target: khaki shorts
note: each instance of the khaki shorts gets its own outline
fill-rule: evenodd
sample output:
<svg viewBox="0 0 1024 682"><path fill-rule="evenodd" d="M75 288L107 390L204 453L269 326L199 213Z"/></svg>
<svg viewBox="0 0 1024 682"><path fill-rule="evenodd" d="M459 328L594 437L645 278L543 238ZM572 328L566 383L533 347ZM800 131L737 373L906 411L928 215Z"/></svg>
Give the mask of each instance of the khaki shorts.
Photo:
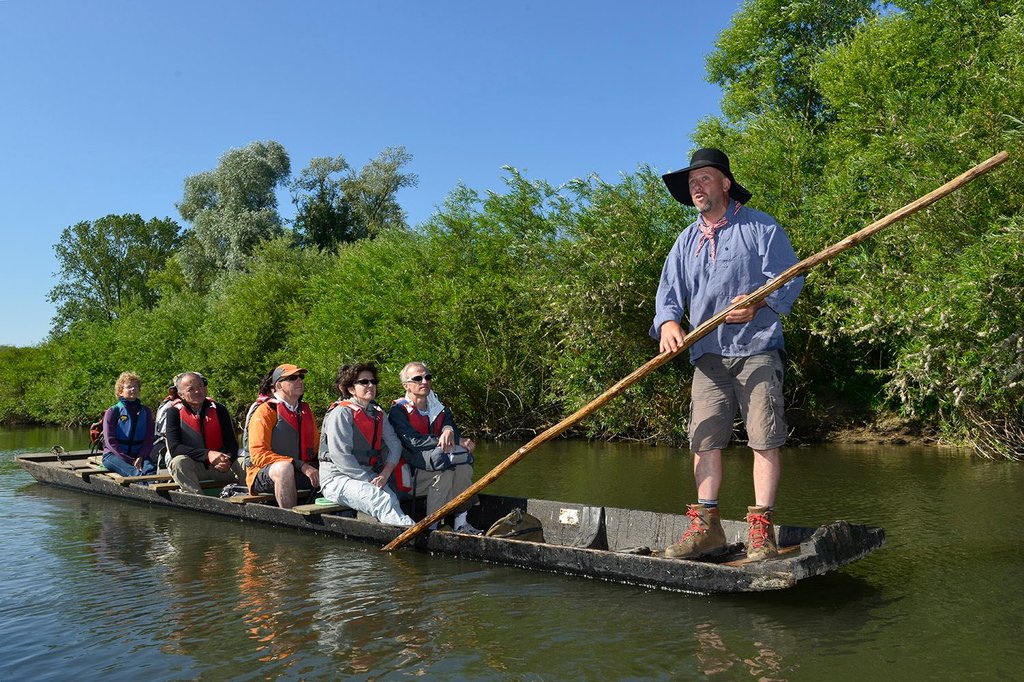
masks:
<svg viewBox="0 0 1024 682"><path fill-rule="evenodd" d="M786 442L787 431L782 390L783 380L783 362L779 351L772 351L747 357L725 357L706 353L697 360L692 384L689 428L690 448L696 452L725 448L730 441L733 424L738 409L745 422L749 447L755 450L767 450L779 447Z"/></svg>

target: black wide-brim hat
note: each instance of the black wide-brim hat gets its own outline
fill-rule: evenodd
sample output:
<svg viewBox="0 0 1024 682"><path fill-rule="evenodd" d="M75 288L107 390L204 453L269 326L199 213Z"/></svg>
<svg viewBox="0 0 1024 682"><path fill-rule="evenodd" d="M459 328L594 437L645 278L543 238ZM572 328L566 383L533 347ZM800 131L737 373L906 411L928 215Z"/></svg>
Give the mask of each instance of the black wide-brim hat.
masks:
<svg viewBox="0 0 1024 682"><path fill-rule="evenodd" d="M692 156L688 167L662 175L662 178L671 194L679 203L694 206L688 183L688 175L690 171L710 166L716 168L731 180L729 194L732 199L742 204L746 204L751 199L752 194L736 181L731 172L728 156L720 150L713 148L704 148L696 151Z"/></svg>

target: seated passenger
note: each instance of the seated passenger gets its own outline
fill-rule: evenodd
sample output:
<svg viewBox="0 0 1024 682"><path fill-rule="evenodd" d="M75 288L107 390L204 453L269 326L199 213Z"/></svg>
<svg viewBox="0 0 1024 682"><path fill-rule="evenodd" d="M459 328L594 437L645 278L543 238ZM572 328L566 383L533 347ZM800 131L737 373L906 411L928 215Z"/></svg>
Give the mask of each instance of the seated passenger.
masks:
<svg viewBox="0 0 1024 682"><path fill-rule="evenodd" d="M375 366L369 362L339 367L336 377L336 387L342 398L330 406L324 418L319 454L324 496L334 502L371 515L381 523L398 526L411 526L415 521L402 511L398 498L387 483L401 456L401 446L384 412L375 402L378 380Z"/></svg>
<svg viewBox="0 0 1024 682"><path fill-rule="evenodd" d="M250 463L247 467L246 482L252 494L274 494L279 507L289 509L297 504L297 490L317 491L320 487L319 473L316 463L319 436L311 409L302 399L306 370L291 364L281 364L272 372L270 382L273 392L266 400L260 401L246 425L247 449Z"/></svg>
<svg viewBox="0 0 1024 682"><path fill-rule="evenodd" d="M432 376L424 362L410 362L401 371L400 378L406 390L405 397L395 400L389 414L389 420L402 444L404 459L413 469L412 493L417 496L426 494L426 511L428 516L466 490L473 483L472 455L475 445L474 441L462 438L452 416L451 410L442 404L432 389ZM457 509L453 525L456 532L482 534L467 521L467 510L477 502L475 496Z"/></svg>
<svg viewBox="0 0 1024 682"><path fill-rule="evenodd" d="M151 410L139 401L141 385L139 377L133 372L123 372L116 381L115 392L119 402L106 410L103 419L103 465L109 470L124 476L152 475L157 473L157 466L150 458L154 442L154 422Z"/></svg>
<svg viewBox="0 0 1024 682"><path fill-rule="evenodd" d="M256 400L250 405L242 422L243 426L242 438L240 444L240 458L246 471L252 464L248 449L248 427L254 413L262 404L272 398L274 391L273 376L276 368L269 371L265 376L261 378L258 388Z"/></svg>
<svg viewBox="0 0 1024 682"><path fill-rule="evenodd" d="M151 456L161 470L169 467L170 456L167 455L166 431L166 419L168 411L172 408L173 403L180 398L175 383L181 375L179 374L173 378L167 393L156 410L155 421L155 435L154 446Z"/></svg>
<svg viewBox="0 0 1024 682"><path fill-rule="evenodd" d="M212 480L225 485L245 480L245 472L238 457L238 444L232 420L226 408L207 397L207 380L199 373L186 372L175 377L177 391L180 397L166 414L165 429L170 472L176 483L187 492L202 494L201 480Z"/></svg>

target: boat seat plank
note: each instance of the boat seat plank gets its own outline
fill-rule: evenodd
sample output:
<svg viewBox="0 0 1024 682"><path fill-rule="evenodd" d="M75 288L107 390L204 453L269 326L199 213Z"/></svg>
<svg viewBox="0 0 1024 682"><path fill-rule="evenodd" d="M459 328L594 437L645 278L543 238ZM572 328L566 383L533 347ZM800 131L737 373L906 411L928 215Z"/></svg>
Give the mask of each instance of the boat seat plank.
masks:
<svg viewBox="0 0 1024 682"><path fill-rule="evenodd" d="M347 511L351 508L340 504L315 504L310 504L298 505L292 508L292 511L306 516L314 516L327 513L333 513L341 511Z"/></svg>
<svg viewBox="0 0 1024 682"><path fill-rule="evenodd" d="M150 485L150 489L158 492L176 490L181 490L179 483L172 481L154 483ZM202 489L207 490L221 489L227 484L223 481L211 480L203 480L199 482Z"/></svg>
<svg viewBox="0 0 1024 682"><path fill-rule="evenodd" d="M115 473L111 473L112 478L121 485L125 486L136 483L168 482L173 480L171 476L167 474L141 475L139 476L121 476Z"/></svg>
<svg viewBox="0 0 1024 682"><path fill-rule="evenodd" d="M227 498L229 502L237 504L250 503L256 503L273 502L276 497L272 494L262 494L258 495L237 495Z"/></svg>
<svg viewBox="0 0 1024 682"><path fill-rule="evenodd" d="M83 478L87 478L91 475L106 474L111 473L106 468L100 467L93 467L89 468L84 468L76 469L72 472L77 476Z"/></svg>
<svg viewBox="0 0 1024 682"><path fill-rule="evenodd" d="M148 487L152 490L158 492L162 492L174 490L179 490L180 486L175 482L171 481L172 482L160 482L154 483Z"/></svg>

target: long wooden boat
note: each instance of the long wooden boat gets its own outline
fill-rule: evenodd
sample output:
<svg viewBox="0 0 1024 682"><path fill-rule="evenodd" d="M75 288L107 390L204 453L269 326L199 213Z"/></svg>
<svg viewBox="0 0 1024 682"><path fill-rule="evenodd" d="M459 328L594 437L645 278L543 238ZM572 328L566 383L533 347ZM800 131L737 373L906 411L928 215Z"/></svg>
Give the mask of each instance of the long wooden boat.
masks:
<svg viewBox="0 0 1024 682"><path fill-rule="evenodd" d="M746 526L745 522L722 520L732 553L714 562L667 559L659 551L676 540L688 526L690 520L681 515L484 494L470 513L470 522L483 529L518 507L543 521L544 543L435 531L419 536L409 545L416 550L479 561L675 591L699 593L766 591L791 587L802 579L830 572L885 545L886 535L884 529L838 521L815 528L776 525L781 554L769 560L747 561L743 548ZM25 454L15 460L39 482L90 493L208 513L380 544L392 541L403 529L381 524L371 518L335 505L302 505L290 511L274 506L272 500L253 496L226 498L182 492L165 476L124 478L95 467L86 452Z"/></svg>

